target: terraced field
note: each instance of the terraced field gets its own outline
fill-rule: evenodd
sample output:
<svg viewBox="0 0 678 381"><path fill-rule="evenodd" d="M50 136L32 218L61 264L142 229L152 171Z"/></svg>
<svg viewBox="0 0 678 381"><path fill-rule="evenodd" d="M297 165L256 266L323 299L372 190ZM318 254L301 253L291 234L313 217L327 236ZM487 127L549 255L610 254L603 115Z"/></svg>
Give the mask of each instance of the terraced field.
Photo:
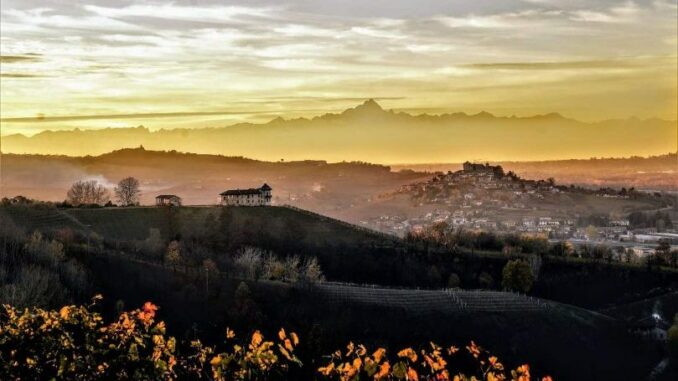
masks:
<svg viewBox="0 0 678 381"><path fill-rule="evenodd" d="M83 208L59 209L49 206L37 206L14 205L0 207L1 212L27 231L52 231L64 228L70 228L76 231L93 231L109 240L141 240L148 237L150 229L158 229L165 238L170 239L170 233L203 228L208 214L218 218L223 208L217 206L168 208L152 207L98 208ZM228 209L228 217L232 222L231 230L242 230L246 228L265 231L273 237L281 239L287 238L291 229L301 233L318 246L328 242L343 242L347 245L385 243L392 243L394 237L296 208L288 207L247 208L234 207Z"/></svg>
<svg viewBox="0 0 678 381"><path fill-rule="evenodd" d="M169 219L164 209L148 207L139 207L135 208L113 208L91 209L65 209L63 213L71 216L104 237L111 239L134 240L145 239L149 234L149 229L154 228L160 229L163 234L167 234L169 230Z"/></svg>
<svg viewBox="0 0 678 381"><path fill-rule="evenodd" d="M54 231L65 228L70 228L74 230L83 230L87 228L81 222L69 215L64 213L57 209L52 207L34 207L12 206L10 207L4 207L0 208L0 215L8 217L17 225L21 227L28 232L37 231Z"/></svg>
<svg viewBox="0 0 678 381"><path fill-rule="evenodd" d="M402 289L369 286L362 286L343 283L325 282L317 286L318 290L326 296L328 301L332 303L357 303L382 307L402 309L419 314L436 312L445 313L472 312L485 312L544 311L552 308L552 304L543 300L513 293L493 291L448 289L442 290Z"/></svg>

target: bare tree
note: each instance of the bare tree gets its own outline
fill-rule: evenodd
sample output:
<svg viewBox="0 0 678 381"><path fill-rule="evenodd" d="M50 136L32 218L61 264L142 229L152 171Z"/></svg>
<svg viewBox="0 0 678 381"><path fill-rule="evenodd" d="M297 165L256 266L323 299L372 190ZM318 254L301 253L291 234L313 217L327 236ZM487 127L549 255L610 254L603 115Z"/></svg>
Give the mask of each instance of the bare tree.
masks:
<svg viewBox="0 0 678 381"><path fill-rule="evenodd" d="M165 263L172 265L173 269L176 270L176 266L182 263L181 246L178 241L174 240L169 243L165 255Z"/></svg>
<svg viewBox="0 0 678 381"><path fill-rule="evenodd" d="M285 267L283 263L275 257L272 253L268 253L265 257L263 263L263 278L270 280L282 280L285 275Z"/></svg>
<svg viewBox="0 0 678 381"><path fill-rule="evenodd" d="M67 198L68 202L75 206L86 204L97 204L102 205L106 203L110 198L108 190L105 187L94 180L88 181L78 181L73 184L67 193Z"/></svg>
<svg viewBox="0 0 678 381"><path fill-rule="evenodd" d="M284 269L284 276L283 280L293 283L297 282L299 280L300 272L300 260L299 256L293 255L295 256L290 256L286 257L283 263Z"/></svg>
<svg viewBox="0 0 678 381"><path fill-rule="evenodd" d="M320 266L316 257L310 257L305 259L303 263L302 272L302 278L306 281L312 283L317 283L322 281L325 279Z"/></svg>
<svg viewBox="0 0 678 381"><path fill-rule="evenodd" d="M234 259L235 264L243 277L254 280L258 279L262 272L263 258L264 250L254 247L245 247L240 250L238 254Z"/></svg>
<svg viewBox="0 0 678 381"><path fill-rule="evenodd" d="M141 194L139 181L133 177L128 177L123 179L119 182L117 187L115 187L114 191L117 199L121 205L126 206L134 205L138 203L140 194Z"/></svg>

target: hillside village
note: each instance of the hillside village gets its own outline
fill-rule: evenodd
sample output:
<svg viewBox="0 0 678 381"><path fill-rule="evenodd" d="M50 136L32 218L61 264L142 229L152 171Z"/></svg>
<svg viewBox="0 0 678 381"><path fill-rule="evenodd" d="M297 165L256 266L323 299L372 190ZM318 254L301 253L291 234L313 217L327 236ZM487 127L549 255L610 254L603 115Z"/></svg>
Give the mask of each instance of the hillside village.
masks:
<svg viewBox="0 0 678 381"><path fill-rule="evenodd" d="M678 245L678 235L671 221L675 211L671 197L657 193L649 193L623 188L619 190L604 188L593 190L579 187L558 185L554 179L540 180L523 179L511 171L505 173L502 166L465 162L462 171L439 173L428 181L405 185L396 192L396 196L406 196L418 207L427 207L428 211L418 216L409 218L402 215L387 215L360 222L379 230L402 236L411 231L416 232L436 223L447 223L452 230L458 228L508 233L543 235L551 239L566 239L578 244L601 243L625 246L634 250L639 257L649 254L661 239Z"/></svg>

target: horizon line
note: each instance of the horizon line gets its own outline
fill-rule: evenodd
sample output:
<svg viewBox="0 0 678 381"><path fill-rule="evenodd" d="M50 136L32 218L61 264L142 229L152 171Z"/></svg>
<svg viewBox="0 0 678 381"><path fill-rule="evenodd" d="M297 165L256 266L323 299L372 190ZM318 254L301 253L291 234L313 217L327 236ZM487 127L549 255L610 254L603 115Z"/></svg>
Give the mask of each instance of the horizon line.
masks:
<svg viewBox="0 0 678 381"><path fill-rule="evenodd" d="M383 112L404 113L414 116L426 115L435 116L458 114L463 114L467 116L473 116L487 114L497 118L513 118L524 119L542 116L555 115L565 119L569 119L584 123L595 123L603 121L633 119L646 120L655 119L667 121L678 121L671 119L666 119L656 116L641 118L635 115L625 117L599 119L589 121L568 117L557 111L553 111L520 116L515 114L507 115L490 112L484 109L476 113L471 114L465 111L443 110L436 112L426 107L412 107L384 109L375 99L384 99L379 97L369 97L356 106L343 109L332 108L328 109L300 109L257 111L229 111L225 110L211 111L191 111L136 113L104 114L74 115L65 115L49 116L39 113L34 116L6 117L0 119L1 123L50 123L64 121L122 119L142 119L183 118L195 116L240 115L260 115L264 114L279 115L270 120L280 118L287 120L292 120L283 118L279 113L300 112L341 113L348 110L359 108L370 103L376 104ZM319 116L311 117L299 117L306 119L312 119ZM106 128L126 128L124 127L102 127ZM416 115L417 110L424 111Z"/></svg>
<svg viewBox="0 0 678 381"><path fill-rule="evenodd" d="M463 161L455 162L400 162L396 163L372 162L361 160L352 160L330 161L323 159L315 159L311 158L294 160L281 160L275 161L258 159L245 156L232 156L221 154L203 153L174 150L158 150L146 149L141 145L136 147L124 147L107 152L95 155L79 155L32 153L15 153L3 152L0 148L0 155L34 156L80 158L91 157L95 158L125 150L143 150L144 152L159 153L171 153L185 155L214 156L225 158L236 158L253 161L269 163L296 163L309 161L316 162L324 162L328 164L353 163L361 163L393 167L431 165L459 165L465 162L482 163L497 163L501 164L514 163L532 163L543 162L566 161L616 160L647 159L665 156L678 156L678 151L653 154L645 156L641 155L617 156L603 157L593 156L586 158L575 158L571 157L565 158L534 160L487 159L467 159Z"/></svg>

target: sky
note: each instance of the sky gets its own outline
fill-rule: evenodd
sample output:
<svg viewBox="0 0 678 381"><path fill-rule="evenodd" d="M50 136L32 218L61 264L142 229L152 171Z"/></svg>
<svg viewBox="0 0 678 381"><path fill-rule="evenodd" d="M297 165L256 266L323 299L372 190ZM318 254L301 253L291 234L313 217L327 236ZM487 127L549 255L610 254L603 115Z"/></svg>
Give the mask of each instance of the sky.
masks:
<svg viewBox="0 0 678 381"><path fill-rule="evenodd" d="M2 135L17 133L30 135L46 129L121 127L144 125L152 129L184 127L223 126L243 121L264 122L279 116L290 118L340 111L373 97L385 108L417 113L476 112L524 116L554 112L585 121L633 117L677 120L678 8L674 0L615 1L551 0L488 0L258 1L110 1L2 0L0 26L0 127Z"/></svg>

